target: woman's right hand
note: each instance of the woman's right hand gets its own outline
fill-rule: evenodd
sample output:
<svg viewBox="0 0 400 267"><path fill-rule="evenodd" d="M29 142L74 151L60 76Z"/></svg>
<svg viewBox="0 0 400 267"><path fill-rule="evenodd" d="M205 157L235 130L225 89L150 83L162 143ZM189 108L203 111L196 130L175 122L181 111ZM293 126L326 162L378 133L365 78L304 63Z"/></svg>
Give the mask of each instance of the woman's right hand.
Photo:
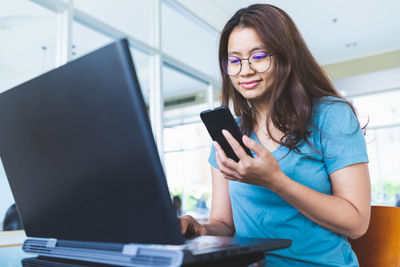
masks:
<svg viewBox="0 0 400 267"><path fill-rule="evenodd" d="M196 237L202 235L207 235L207 231L206 228L190 215L185 215L178 218L180 222L181 230L181 231L185 238L189 238Z"/></svg>

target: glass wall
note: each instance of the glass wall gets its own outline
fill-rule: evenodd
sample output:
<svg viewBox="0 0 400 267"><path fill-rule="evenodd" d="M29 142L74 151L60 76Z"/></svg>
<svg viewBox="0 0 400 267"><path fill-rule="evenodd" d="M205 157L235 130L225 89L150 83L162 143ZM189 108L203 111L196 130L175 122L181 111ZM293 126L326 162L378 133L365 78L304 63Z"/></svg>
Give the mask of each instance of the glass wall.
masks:
<svg viewBox="0 0 400 267"><path fill-rule="evenodd" d="M72 40L71 55L71 59L75 59L80 57L85 54L105 45L113 41L112 37L107 36L96 31L78 22L74 21L72 27Z"/></svg>
<svg viewBox="0 0 400 267"><path fill-rule="evenodd" d="M57 15L51 11L26 0L0 0L0 92L7 90L55 67L55 63L57 26ZM2 230L2 225L3 218L7 210L14 202L2 164L0 164L0 230Z"/></svg>
<svg viewBox="0 0 400 267"><path fill-rule="evenodd" d="M142 93L145 100L146 105L148 106L150 101L150 97L151 75L151 57L150 55L133 48L131 48L131 52L136 72L138 76L139 81L141 88Z"/></svg>
<svg viewBox="0 0 400 267"><path fill-rule="evenodd" d="M0 0L0 7L0 92L8 89L51 69L55 66L55 56L57 29L57 18L56 14L46 9L26 0Z"/></svg>
<svg viewBox="0 0 400 267"><path fill-rule="evenodd" d="M372 189L372 203L378 205L387 205L394 206L400 199L400 168L398 152L400 151L400 106L399 102L400 96L400 89L384 92L352 97L351 99L359 114L362 126L367 123L366 139L370 164L369 163L371 177Z"/></svg>
<svg viewBox="0 0 400 267"><path fill-rule="evenodd" d="M74 0L73 3L75 8L86 13L91 16L117 29L146 43L150 44L154 44L154 23L155 19L154 12L153 13L155 1L129 0L115 0L111 2L108 0Z"/></svg>
<svg viewBox="0 0 400 267"><path fill-rule="evenodd" d="M162 47L163 51L172 56L212 76L219 72L218 65L217 49L218 43L218 36L215 32L200 25L175 9L167 0L166 2L162 2Z"/></svg>
<svg viewBox="0 0 400 267"><path fill-rule="evenodd" d="M209 212L211 197L211 178L210 168L207 162L211 141L205 127L200 121L199 115L201 111L207 109L209 105L207 102L207 84L194 78L188 76L170 67L164 66L163 71L164 118L164 157L166 173L171 195L181 197L183 213L189 212L196 217L207 217ZM186 93L183 97L180 97L182 91Z"/></svg>
<svg viewBox="0 0 400 267"><path fill-rule="evenodd" d="M60 63L58 54L62 53L61 64L79 57L119 38L126 37L131 45L131 52L145 101L149 108L150 117L162 117L163 121L152 120L152 128L159 132L155 136L162 139L165 145L160 150L160 157L164 159L168 182L171 192L188 196L183 198L183 210L196 210L203 215L207 214L210 198L210 172L207 160L210 142L209 138L199 121L199 112L211 106L208 91L217 90L217 73L216 45L218 33L196 18L183 13L176 1L162 0L147 1L131 0L118 0L114 1L98 0L56 0L48 1L26 0L0 0L0 90L1 92L53 68ZM14 202L4 171L0 163L0 224L8 207ZM180 34L178 39L172 27L178 26ZM194 52L192 47L198 47L202 44L203 50ZM177 138L186 141L177 143ZM190 140L196 134L195 142Z"/></svg>

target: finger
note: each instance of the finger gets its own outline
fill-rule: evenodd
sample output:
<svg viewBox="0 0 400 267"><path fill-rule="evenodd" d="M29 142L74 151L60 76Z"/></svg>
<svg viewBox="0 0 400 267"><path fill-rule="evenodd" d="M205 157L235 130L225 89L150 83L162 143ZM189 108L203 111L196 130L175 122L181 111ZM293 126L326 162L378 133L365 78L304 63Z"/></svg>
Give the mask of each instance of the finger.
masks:
<svg viewBox="0 0 400 267"><path fill-rule="evenodd" d="M202 225L200 223L196 233L198 235L196 236L206 235L207 233L206 228Z"/></svg>
<svg viewBox="0 0 400 267"><path fill-rule="evenodd" d="M196 236L195 232L194 231L193 227L188 227L187 230L183 235L185 238L191 238Z"/></svg>
<svg viewBox="0 0 400 267"><path fill-rule="evenodd" d="M185 234L186 233L188 224L186 220L182 219L180 219L181 231L182 234Z"/></svg>
<svg viewBox="0 0 400 267"><path fill-rule="evenodd" d="M214 141L213 144L214 147L216 151L216 155L220 154L220 158L222 159L226 159L227 157L224 151L221 146L220 146L218 142Z"/></svg>
<svg viewBox="0 0 400 267"><path fill-rule="evenodd" d="M242 139L244 144L255 153L258 157L262 157L269 153L270 153L267 149L260 145L254 140L245 135L243 135Z"/></svg>
<svg viewBox="0 0 400 267"><path fill-rule="evenodd" d="M220 172L225 175L228 170L226 168L222 162L222 161L219 154L217 154L216 157L216 161Z"/></svg>
<svg viewBox="0 0 400 267"><path fill-rule="evenodd" d="M200 231L200 235L207 235L207 229L203 226L202 226Z"/></svg>
<svg viewBox="0 0 400 267"><path fill-rule="evenodd" d="M225 176L236 177L238 176L238 174L235 170L234 167L227 167L225 163L232 164L233 161L233 164L237 165L238 164L231 159L227 158L226 157L226 162L223 162L220 155L218 154L216 154L216 158L217 164L221 173Z"/></svg>
<svg viewBox="0 0 400 267"><path fill-rule="evenodd" d="M217 164L220 170L223 166L222 162L223 162L228 159L228 158L223 150L219 144L219 143L214 141L213 143L216 153Z"/></svg>
<svg viewBox="0 0 400 267"><path fill-rule="evenodd" d="M224 151L221 147L216 141L215 143L215 150L217 151L216 156L216 158L218 158L220 163L224 166L234 170L238 165L234 160L229 158L225 155Z"/></svg>
<svg viewBox="0 0 400 267"><path fill-rule="evenodd" d="M203 226L200 224L196 224L194 233L196 236L200 236L201 235Z"/></svg>
<svg viewBox="0 0 400 267"><path fill-rule="evenodd" d="M216 142L214 142L214 146L216 150L216 155L219 155L220 157L220 162L232 169L236 169L238 165L238 163L231 159L227 157L221 146Z"/></svg>
<svg viewBox="0 0 400 267"><path fill-rule="evenodd" d="M239 143L228 131L224 129L222 132L225 138L228 142L239 159L240 160L244 159L244 158L248 157L247 153L245 151Z"/></svg>

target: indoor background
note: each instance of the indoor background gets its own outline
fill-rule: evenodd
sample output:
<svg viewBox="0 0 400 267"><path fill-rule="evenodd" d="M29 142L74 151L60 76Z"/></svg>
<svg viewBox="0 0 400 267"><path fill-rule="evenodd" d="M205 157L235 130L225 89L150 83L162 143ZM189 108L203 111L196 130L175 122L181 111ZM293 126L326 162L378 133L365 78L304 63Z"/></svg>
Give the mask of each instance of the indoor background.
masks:
<svg viewBox="0 0 400 267"><path fill-rule="evenodd" d="M356 106L362 126L368 121L366 137L370 162L370 169L372 184L372 204L394 206L400 197L400 161L398 155L400 148L400 15L400 0L338 0L334 1L306 0L299 1L291 0L258 1L242 0L35 0L0 0L0 93L121 37L128 38L159 151L164 166L171 195L181 197L183 213L190 213L199 218L206 218L209 214L211 190L211 178L210 167L207 161L212 142L198 116L201 111L219 105L220 83L217 55L219 33L228 19L240 8L256 3L270 3L283 9L293 18L313 54L332 80L337 89ZM0 163L0 223L9 206L14 202L4 170Z"/></svg>

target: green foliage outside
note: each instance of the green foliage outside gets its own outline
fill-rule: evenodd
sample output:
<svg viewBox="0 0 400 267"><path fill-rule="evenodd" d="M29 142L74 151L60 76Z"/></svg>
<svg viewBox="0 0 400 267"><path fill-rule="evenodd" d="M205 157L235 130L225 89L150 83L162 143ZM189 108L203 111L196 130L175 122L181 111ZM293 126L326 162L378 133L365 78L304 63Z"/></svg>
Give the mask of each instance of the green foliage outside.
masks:
<svg viewBox="0 0 400 267"><path fill-rule="evenodd" d="M387 199L395 200L398 195L400 195L400 182L398 183L384 182L383 187L384 193Z"/></svg>
<svg viewBox="0 0 400 267"><path fill-rule="evenodd" d="M178 196L180 197L182 201L185 201L186 211L190 211L194 210L199 207L199 204L201 207L201 202L205 204L207 208L210 208L211 200L211 194L208 192L200 192L196 190L186 191L183 195L183 189L175 188L173 188L170 193L171 197ZM184 200L183 198L184 195Z"/></svg>
<svg viewBox="0 0 400 267"><path fill-rule="evenodd" d="M380 183L376 182L372 184L372 195L374 196L382 194L386 200L394 202L395 200L396 202L396 198L400 196L400 181L398 182L391 182L385 181L381 186Z"/></svg>

